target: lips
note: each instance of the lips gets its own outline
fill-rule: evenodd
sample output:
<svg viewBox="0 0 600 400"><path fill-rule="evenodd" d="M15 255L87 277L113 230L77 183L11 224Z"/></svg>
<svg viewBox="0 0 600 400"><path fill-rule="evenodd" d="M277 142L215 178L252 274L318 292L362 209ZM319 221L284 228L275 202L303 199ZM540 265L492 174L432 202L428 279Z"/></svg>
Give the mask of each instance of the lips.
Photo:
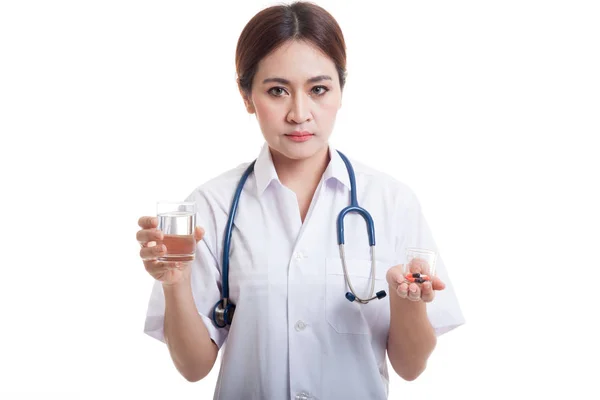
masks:
<svg viewBox="0 0 600 400"><path fill-rule="evenodd" d="M314 135L310 132L306 131L296 131L286 134L286 136L302 137L306 136L310 136Z"/></svg>
<svg viewBox="0 0 600 400"><path fill-rule="evenodd" d="M288 139L294 142L306 142L310 140L315 135L307 131L295 131L285 135Z"/></svg>

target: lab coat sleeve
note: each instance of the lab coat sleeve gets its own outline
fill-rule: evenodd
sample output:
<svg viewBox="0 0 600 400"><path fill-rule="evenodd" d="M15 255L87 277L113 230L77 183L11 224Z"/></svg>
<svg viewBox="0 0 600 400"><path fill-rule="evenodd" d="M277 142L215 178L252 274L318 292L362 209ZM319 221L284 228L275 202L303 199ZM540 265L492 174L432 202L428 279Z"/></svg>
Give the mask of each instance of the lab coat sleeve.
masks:
<svg viewBox="0 0 600 400"><path fill-rule="evenodd" d="M184 201L195 201L197 206L196 225L204 228L205 232L204 238L197 245L195 252L195 258L192 263L191 280L192 292L197 311L205 325L211 338L220 349L225 342L229 331L229 327L217 328L211 320L212 310L217 301L221 299L221 275L219 265L215 256L216 252L216 224L215 217L205 197L200 192L195 191ZM164 326L165 300L162 285L159 281L155 281L152 288L145 322L144 333L165 343Z"/></svg>
<svg viewBox="0 0 600 400"><path fill-rule="evenodd" d="M432 302L427 303L427 312L429 320L437 337L452 330L465 323L463 314L449 274L424 214L420 203L413 191L409 189L409 194L404 197L404 206L400 207L402 211L402 216L398 226L404 227L398 236L396 254L399 255L398 264L406 264L406 249L412 247L434 250L437 254L436 267L436 274L446 285L445 290L437 291Z"/></svg>

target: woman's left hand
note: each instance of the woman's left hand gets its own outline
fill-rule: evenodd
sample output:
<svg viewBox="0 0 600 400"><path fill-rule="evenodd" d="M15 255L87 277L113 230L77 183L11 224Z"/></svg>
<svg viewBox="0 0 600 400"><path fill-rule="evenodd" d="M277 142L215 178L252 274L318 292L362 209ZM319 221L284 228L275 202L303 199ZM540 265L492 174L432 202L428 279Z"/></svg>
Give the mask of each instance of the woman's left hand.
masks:
<svg viewBox="0 0 600 400"><path fill-rule="evenodd" d="M412 301L418 301L431 302L435 296L435 290L443 290L446 286L437 276L433 276L430 281L426 281L422 283L411 282L406 279L403 273L404 268L403 263L390 268L387 272L386 278L391 291L402 298ZM429 270L427 262L420 259L413 259L409 265L409 269L410 273L419 273Z"/></svg>

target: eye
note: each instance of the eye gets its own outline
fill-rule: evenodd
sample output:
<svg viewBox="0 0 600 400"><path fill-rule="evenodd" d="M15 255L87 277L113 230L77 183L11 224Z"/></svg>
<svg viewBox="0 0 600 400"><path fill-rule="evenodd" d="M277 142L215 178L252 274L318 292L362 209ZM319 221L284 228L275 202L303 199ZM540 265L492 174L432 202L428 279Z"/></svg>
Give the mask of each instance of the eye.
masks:
<svg viewBox="0 0 600 400"><path fill-rule="evenodd" d="M325 93L329 91L329 89L325 86L319 85L321 86L317 86L313 87L312 91L319 96L321 96L325 94ZM322 91L316 92L314 91L317 89L322 89Z"/></svg>
<svg viewBox="0 0 600 400"><path fill-rule="evenodd" d="M280 97L285 93L285 89L281 87L274 87L270 89L269 88L268 93L276 97Z"/></svg>

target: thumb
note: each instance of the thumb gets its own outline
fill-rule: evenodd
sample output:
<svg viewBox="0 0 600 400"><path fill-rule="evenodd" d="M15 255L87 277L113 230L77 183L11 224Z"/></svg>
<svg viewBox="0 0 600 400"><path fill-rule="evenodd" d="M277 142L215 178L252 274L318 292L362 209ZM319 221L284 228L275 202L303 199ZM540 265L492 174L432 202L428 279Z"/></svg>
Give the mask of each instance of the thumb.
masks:
<svg viewBox="0 0 600 400"><path fill-rule="evenodd" d="M205 231L202 227L196 226L195 229L194 235L196 242L199 242L203 237L205 233Z"/></svg>
<svg viewBox="0 0 600 400"><path fill-rule="evenodd" d="M434 290L444 290L446 286L445 284L439 277L435 276L432 279L432 286Z"/></svg>

